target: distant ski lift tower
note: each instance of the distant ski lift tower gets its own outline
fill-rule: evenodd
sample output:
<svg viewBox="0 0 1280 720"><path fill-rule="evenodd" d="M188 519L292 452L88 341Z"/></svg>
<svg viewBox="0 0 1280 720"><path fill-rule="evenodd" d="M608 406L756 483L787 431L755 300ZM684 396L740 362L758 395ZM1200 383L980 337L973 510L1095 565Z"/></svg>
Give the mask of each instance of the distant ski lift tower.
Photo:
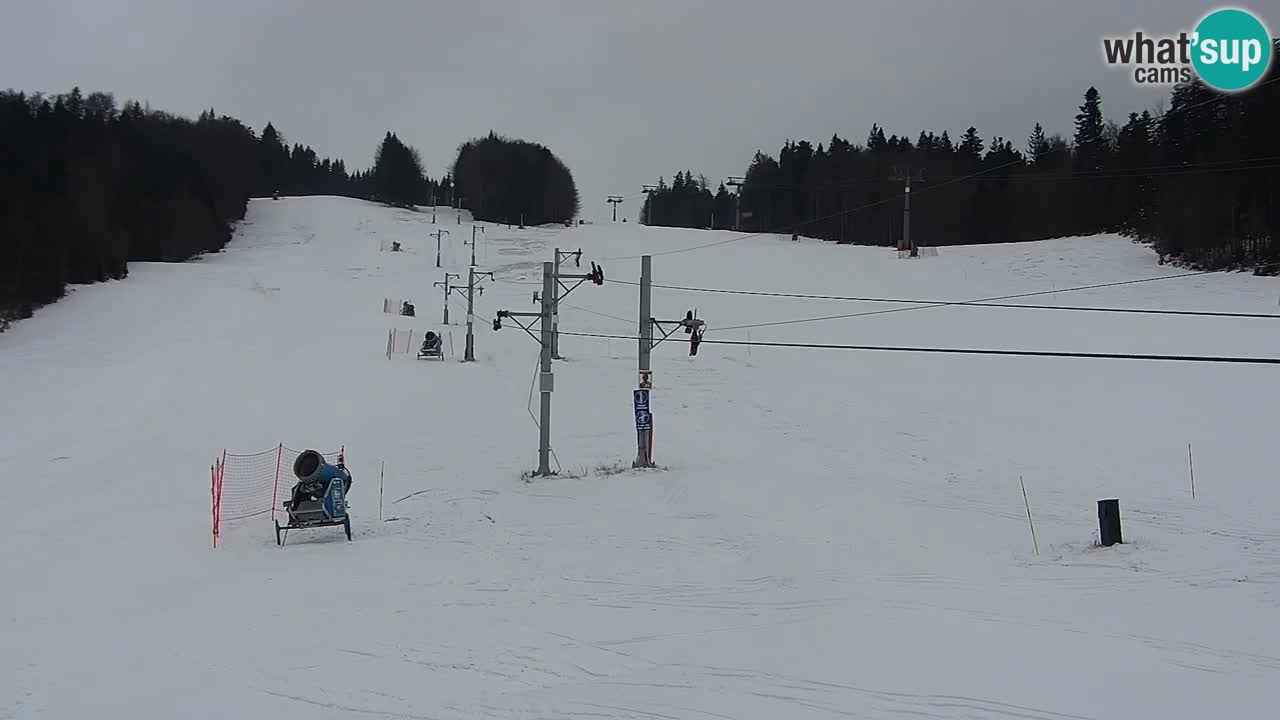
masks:
<svg viewBox="0 0 1280 720"><path fill-rule="evenodd" d="M441 243L443 235L449 235L448 230L439 229L434 233L430 233L429 236L434 236L437 240L436 268L441 268Z"/></svg>
<svg viewBox="0 0 1280 720"><path fill-rule="evenodd" d="M470 266L476 266L476 234L477 228L483 236L485 233L485 228L482 226L473 225L472 239L471 239L470 243L464 240L464 245L468 244L470 245L471 251L471 259Z"/></svg>
<svg viewBox="0 0 1280 720"><path fill-rule="evenodd" d="M610 195L607 200L613 207L613 222L617 222L617 205L621 203L624 199L622 196Z"/></svg>
<svg viewBox="0 0 1280 720"><path fill-rule="evenodd" d="M726 185L735 188L735 220L734 231L741 231L741 221L742 217L741 210L741 189L745 184L745 177L739 176L731 176L726 180Z"/></svg>
<svg viewBox="0 0 1280 720"><path fill-rule="evenodd" d="M445 273L445 280L442 282L436 282L432 285L444 288L443 315L443 324L449 325L449 301L450 293L459 288L450 284L450 278L456 278L460 275L456 273Z"/></svg>
<svg viewBox="0 0 1280 720"><path fill-rule="evenodd" d="M908 251L910 257L918 257L918 250L911 238L910 231L910 217L911 183L913 179L920 182L924 180L922 171L913 174L909 167L895 167L895 174L889 179L904 181L904 199L903 234L899 250L900 254L904 250Z"/></svg>
<svg viewBox="0 0 1280 720"><path fill-rule="evenodd" d="M651 226L654 225L652 216L654 212L656 192L658 191L658 187L653 185L643 185L643 192L648 195L647 210L644 224Z"/></svg>

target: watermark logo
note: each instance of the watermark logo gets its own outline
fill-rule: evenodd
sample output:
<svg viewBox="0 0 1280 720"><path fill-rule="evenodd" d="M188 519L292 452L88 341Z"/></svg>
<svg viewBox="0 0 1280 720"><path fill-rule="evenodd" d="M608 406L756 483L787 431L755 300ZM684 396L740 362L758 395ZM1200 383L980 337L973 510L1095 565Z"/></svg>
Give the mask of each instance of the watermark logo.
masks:
<svg viewBox="0 0 1280 720"><path fill-rule="evenodd" d="M1264 76L1272 61L1273 50L1270 32L1258 16L1248 11L1236 8L1219 8L1202 17L1191 32L1184 31L1174 36L1152 37L1138 31L1131 36L1103 38L1104 61L1109 65L1133 67L1133 76L1136 83L1144 85L1164 85L1190 82L1195 74L1209 87L1225 92L1238 92L1252 87Z"/></svg>

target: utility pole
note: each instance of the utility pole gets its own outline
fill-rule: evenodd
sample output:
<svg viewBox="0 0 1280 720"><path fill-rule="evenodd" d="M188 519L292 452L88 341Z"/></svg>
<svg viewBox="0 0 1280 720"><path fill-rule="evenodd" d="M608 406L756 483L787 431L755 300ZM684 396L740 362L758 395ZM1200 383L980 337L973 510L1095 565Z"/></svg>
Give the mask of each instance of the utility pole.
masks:
<svg viewBox="0 0 1280 720"><path fill-rule="evenodd" d="M452 277L460 277L460 275L455 273L445 273L445 280L442 282L436 282L432 285L444 288L443 317L443 324L449 325L449 316L448 307L449 296L452 290L457 288L451 288L448 280Z"/></svg>
<svg viewBox="0 0 1280 720"><path fill-rule="evenodd" d="M735 204L736 210L734 230L741 232L741 189L745 184L745 177L739 176L730 176L726 182L726 185L735 188Z"/></svg>
<svg viewBox="0 0 1280 720"><path fill-rule="evenodd" d="M494 331L500 330L502 319L510 319L540 344L540 380L541 404L539 468L534 476L548 476L552 474L549 467L550 443L551 393L553 389L553 375L551 371L553 334L552 326L557 278L556 264L552 262L543 262L543 287L541 293L534 292L534 300L541 303L541 313L524 313L501 310L497 311L493 324ZM592 273L588 275L561 276L571 278L589 279L598 285L603 285L603 269L592 262ZM528 318L537 317L541 320L540 336L534 334L529 325L525 325L518 318ZM572 254L580 255L580 250L576 253L565 253L566 257Z"/></svg>
<svg viewBox="0 0 1280 720"><path fill-rule="evenodd" d="M551 328L552 310L550 297L553 287L553 268L551 263L543 263L543 293L541 313L540 392L540 438L538 475L545 477L551 474L550 466L551 394L554 388L554 378L552 370L551 343Z"/></svg>
<svg viewBox="0 0 1280 720"><path fill-rule="evenodd" d="M446 230L441 229L432 234L437 240L437 249L436 266L437 268L441 267L441 241L442 235L447 235L450 233Z"/></svg>
<svg viewBox="0 0 1280 720"><path fill-rule="evenodd" d="M642 191L648 196L646 217L644 219L644 224L648 226L654 226L653 218L656 201L656 194L658 191L658 187L653 185L644 185Z"/></svg>
<svg viewBox="0 0 1280 720"><path fill-rule="evenodd" d="M690 335L690 355L695 355L705 331L705 321L696 318L693 310L688 311L685 318L678 320L659 320L652 317L651 312L652 282L651 255L643 255L641 261L638 366L638 385L633 395L637 435L637 456L632 468L655 467L653 460L653 417L650 404L650 395L652 387L651 349L666 340L681 327ZM653 337L655 326L663 336L655 344ZM672 325L669 331L663 325Z"/></svg>
<svg viewBox="0 0 1280 720"><path fill-rule="evenodd" d="M436 209L437 197L435 192L433 191L431 200L432 208L432 224L436 224Z"/></svg>
<svg viewBox="0 0 1280 720"><path fill-rule="evenodd" d="M471 260L470 264L473 268L476 264L475 254L476 242L476 232L477 227L481 233L485 233L485 228L480 226L473 225L473 229L472 238L470 242L471 250Z"/></svg>
<svg viewBox="0 0 1280 720"><path fill-rule="evenodd" d="M637 456L632 468L653 467L650 445L652 429L648 398L648 393L652 386L652 377L650 365L650 353L652 345L651 284L651 255L643 255L641 259L638 361L638 388L635 394L637 437Z"/></svg>
<svg viewBox="0 0 1280 720"><path fill-rule="evenodd" d="M457 214L457 224L461 225L461 206L462 202L465 198L465 196L460 196L456 194L456 188L455 190L455 207Z"/></svg>
<svg viewBox="0 0 1280 720"><path fill-rule="evenodd" d="M923 172L912 173L909 168L898 168L890 179L895 180L901 180L905 182L904 190L903 243L909 251L910 257L918 257L918 249L910 237L910 216L911 184L913 179L923 182Z"/></svg>
<svg viewBox="0 0 1280 720"><path fill-rule="evenodd" d="M511 319L528 334L540 343L540 366L539 385L541 397L540 408L540 424L539 466L534 476L546 477L552 475L549 465L550 457L551 396L553 389L553 375L551 367L551 324L554 271L552 262L543 262L543 288L541 298L541 313L521 313L504 310L499 310L494 321L494 329L499 331L503 317ZM540 339L525 325L516 319L521 317L537 317L541 319Z"/></svg>
<svg viewBox="0 0 1280 720"><path fill-rule="evenodd" d="M562 252L555 247L554 284L554 290L552 315L552 359L564 359L559 355L558 307L559 301L587 280L595 282L598 277L601 285L603 281L603 271L593 263L593 269L591 274L579 275L564 275L560 273L560 265L571 257L575 258L575 265L580 267L582 250L580 249L575 252ZM571 288L565 287L561 279L579 279L578 283ZM565 291L562 295L560 289Z"/></svg>
<svg viewBox="0 0 1280 720"><path fill-rule="evenodd" d="M617 205L621 203L624 199L622 196L610 195L607 200L613 207L613 222L617 222Z"/></svg>
<svg viewBox="0 0 1280 720"><path fill-rule="evenodd" d="M469 270L469 279L467 289L467 300L468 304L467 315L467 329L464 361L474 361L474 335L473 331L474 313L474 297L476 289L476 271L472 266ZM487 276L492 280L493 272L483 272L481 276ZM483 294L483 287L478 290Z"/></svg>

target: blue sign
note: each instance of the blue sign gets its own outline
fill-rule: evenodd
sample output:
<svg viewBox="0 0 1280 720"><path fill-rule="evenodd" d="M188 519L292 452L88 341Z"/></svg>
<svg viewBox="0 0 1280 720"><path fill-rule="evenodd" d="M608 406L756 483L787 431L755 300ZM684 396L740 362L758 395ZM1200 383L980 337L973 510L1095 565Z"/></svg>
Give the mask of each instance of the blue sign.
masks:
<svg viewBox="0 0 1280 720"><path fill-rule="evenodd" d="M647 410L649 406L649 390L638 389L633 391L634 406L637 411L644 409Z"/></svg>
<svg viewBox="0 0 1280 720"><path fill-rule="evenodd" d="M652 425L651 420L651 414L645 409L637 409L635 413L637 431L644 431L651 430Z"/></svg>

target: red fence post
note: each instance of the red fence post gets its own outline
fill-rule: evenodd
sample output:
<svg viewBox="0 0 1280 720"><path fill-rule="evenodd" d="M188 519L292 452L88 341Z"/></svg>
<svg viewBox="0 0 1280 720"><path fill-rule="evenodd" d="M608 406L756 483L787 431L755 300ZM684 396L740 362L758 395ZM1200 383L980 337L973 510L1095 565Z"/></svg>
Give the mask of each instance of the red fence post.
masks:
<svg viewBox="0 0 1280 720"><path fill-rule="evenodd" d="M226 462L226 450L224 449L223 455L218 464L217 473L217 491L218 501L217 524L217 533L220 538L220 527L224 485Z"/></svg>
<svg viewBox="0 0 1280 720"><path fill-rule="evenodd" d="M217 548L217 515L218 509L217 505L216 484L216 459L215 463L211 465L211 483L210 487L211 499L211 530L213 547Z"/></svg>
<svg viewBox="0 0 1280 720"><path fill-rule="evenodd" d="M222 482L226 459L225 449L221 458L215 458L214 464L211 468L211 473L212 519L213 545L216 549L220 531L220 521L222 494Z"/></svg>

